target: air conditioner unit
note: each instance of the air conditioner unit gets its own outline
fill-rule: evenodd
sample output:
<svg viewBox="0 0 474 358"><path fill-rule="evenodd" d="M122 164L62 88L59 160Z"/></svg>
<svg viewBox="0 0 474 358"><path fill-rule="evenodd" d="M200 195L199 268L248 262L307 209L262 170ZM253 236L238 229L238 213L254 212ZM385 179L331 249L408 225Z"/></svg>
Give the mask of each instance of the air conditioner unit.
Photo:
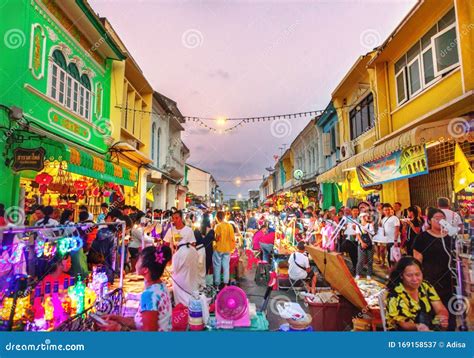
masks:
<svg viewBox="0 0 474 358"><path fill-rule="evenodd" d="M353 156L354 152L354 148L352 142L346 142L341 145L340 152L341 156L341 160L345 160Z"/></svg>

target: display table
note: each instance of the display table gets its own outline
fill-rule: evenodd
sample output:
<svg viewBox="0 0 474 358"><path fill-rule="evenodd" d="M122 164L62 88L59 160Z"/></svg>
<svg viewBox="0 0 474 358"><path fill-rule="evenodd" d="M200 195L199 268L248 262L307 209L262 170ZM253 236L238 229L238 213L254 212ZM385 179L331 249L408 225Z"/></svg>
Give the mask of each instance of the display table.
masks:
<svg viewBox="0 0 474 358"><path fill-rule="evenodd" d="M376 330L376 327L382 323L381 318L380 309L378 306L370 305L367 301L368 297L365 297L352 275L346 264L345 260L341 254L332 252L326 252L325 250L311 246L306 246L306 249L316 264L321 274L334 290L336 290L359 311L355 318L365 316L370 316L371 326L372 330Z"/></svg>

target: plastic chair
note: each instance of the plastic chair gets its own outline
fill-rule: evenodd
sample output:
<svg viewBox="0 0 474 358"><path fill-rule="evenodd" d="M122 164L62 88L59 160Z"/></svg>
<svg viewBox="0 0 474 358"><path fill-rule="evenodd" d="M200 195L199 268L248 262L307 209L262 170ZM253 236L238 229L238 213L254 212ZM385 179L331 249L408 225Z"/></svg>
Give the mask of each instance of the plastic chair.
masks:
<svg viewBox="0 0 474 358"><path fill-rule="evenodd" d="M289 278L290 286L289 290L291 290L295 295L295 302L299 301L298 300L299 292L300 292L306 289L305 281L301 279L295 280Z"/></svg>
<svg viewBox="0 0 474 358"><path fill-rule="evenodd" d="M253 264L257 265L260 260L259 261L258 255L260 254L255 254L255 252L249 249L247 249L246 248L245 253L247 257L247 270L249 270L253 269Z"/></svg>

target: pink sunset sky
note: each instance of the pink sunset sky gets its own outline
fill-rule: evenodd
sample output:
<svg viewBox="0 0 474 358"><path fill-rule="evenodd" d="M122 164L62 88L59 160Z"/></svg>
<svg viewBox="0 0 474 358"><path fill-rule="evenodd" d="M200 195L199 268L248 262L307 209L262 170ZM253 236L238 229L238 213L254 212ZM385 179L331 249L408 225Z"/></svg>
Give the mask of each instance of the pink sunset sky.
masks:
<svg viewBox="0 0 474 358"><path fill-rule="evenodd" d="M91 6L100 16L108 18L155 90L175 100L183 115L207 117L250 117L324 109L329 102L331 93L359 56L381 44L396 27L414 4L415 0L382 1L176 1L90 0ZM265 168L274 165L274 155L279 155L282 144L289 145L310 119L296 118L284 130L285 136L275 135L269 122L244 125L229 134L211 133L192 122L187 125L182 139L191 150L190 163L212 173L224 191L227 199L239 194L246 198L249 189L258 189L260 181L245 181L260 178L266 173ZM241 178L241 185L231 183L237 178Z"/></svg>

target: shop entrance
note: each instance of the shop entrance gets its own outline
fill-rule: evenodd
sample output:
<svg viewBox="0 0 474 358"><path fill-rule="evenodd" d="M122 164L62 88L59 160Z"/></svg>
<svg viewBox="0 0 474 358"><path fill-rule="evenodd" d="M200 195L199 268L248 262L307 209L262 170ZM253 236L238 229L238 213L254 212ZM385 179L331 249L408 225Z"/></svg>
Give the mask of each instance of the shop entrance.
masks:
<svg viewBox="0 0 474 358"><path fill-rule="evenodd" d="M436 207L438 197L445 197L452 198L452 167L445 167L438 169L430 170L429 174L419 176L409 179L410 193L410 201L412 205L419 205L423 210L428 206Z"/></svg>

